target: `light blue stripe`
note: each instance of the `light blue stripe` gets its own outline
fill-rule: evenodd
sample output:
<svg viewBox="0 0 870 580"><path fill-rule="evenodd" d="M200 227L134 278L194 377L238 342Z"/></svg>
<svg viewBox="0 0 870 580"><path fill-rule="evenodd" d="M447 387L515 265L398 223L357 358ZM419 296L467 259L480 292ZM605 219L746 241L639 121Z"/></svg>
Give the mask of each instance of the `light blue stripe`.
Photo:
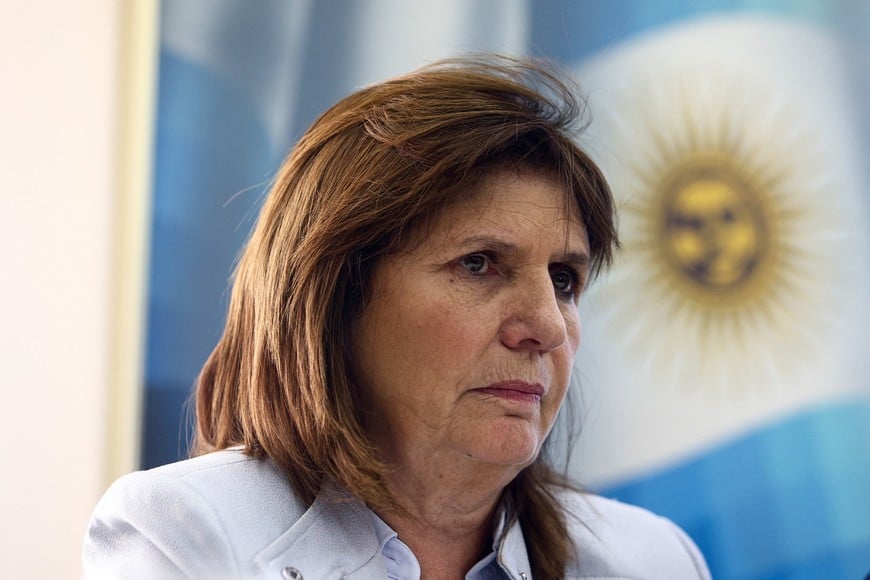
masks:
<svg viewBox="0 0 870 580"><path fill-rule="evenodd" d="M747 435L698 458L648 477L602 490L602 494L646 507L674 520L686 529L706 555L715 579L863 578L870 570L870 399L856 398L848 401L824 405Z"/></svg>

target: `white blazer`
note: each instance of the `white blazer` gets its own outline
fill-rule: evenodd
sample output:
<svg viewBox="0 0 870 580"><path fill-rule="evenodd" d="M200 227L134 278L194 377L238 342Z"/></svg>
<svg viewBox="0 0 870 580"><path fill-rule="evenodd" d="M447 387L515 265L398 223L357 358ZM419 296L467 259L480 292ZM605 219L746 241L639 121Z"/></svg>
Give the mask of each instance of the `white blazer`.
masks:
<svg viewBox="0 0 870 580"><path fill-rule="evenodd" d="M227 450L125 476L114 483L96 506L84 541L83 562L87 579L159 580L164 578L310 580L352 579L379 580L388 577L369 508L345 492L341 502L320 497L309 507L297 499L286 478L272 461L251 458L238 450ZM710 579L706 564L693 542L673 523L639 508L588 494L566 493L563 501L568 514L569 531L580 558L566 570L566 578L588 579L681 580ZM510 578L532 580L521 530L518 525L506 531L497 557Z"/></svg>

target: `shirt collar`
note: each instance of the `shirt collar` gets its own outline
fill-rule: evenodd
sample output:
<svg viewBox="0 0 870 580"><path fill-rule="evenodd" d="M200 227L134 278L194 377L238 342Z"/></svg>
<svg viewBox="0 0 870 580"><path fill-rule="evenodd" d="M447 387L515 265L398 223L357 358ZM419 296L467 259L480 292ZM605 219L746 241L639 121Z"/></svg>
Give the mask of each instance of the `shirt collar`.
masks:
<svg viewBox="0 0 870 580"><path fill-rule="evenodd" d="M391 580L416 580L420 578L421 571L416 557L407 545L399 539L396 532L373 511L369 510L375 527L378 542L387 572L387 577Z"/></svg>
<svg viewBox="0 0 870 580"><path fill-rule="evenodd" d="M471 569L466 577L469 580L492 577L485 572L497 558L498 566L513 580L527 580L531 578L530 566L524 538L519 522L515 520L506 529L507 519L503 509L493 535L492 552L488 554ZM386 564L389 578L403 579L420 577L419 563L411 551L398 537L397 533L373 511L369 510L375 527L378 543Z"/></svg>

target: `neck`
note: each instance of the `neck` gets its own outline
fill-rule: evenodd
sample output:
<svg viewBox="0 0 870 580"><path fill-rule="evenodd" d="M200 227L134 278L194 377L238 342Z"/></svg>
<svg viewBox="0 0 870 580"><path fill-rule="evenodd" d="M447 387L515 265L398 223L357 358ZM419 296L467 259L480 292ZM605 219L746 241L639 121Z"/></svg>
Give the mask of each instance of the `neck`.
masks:
<svg viewBox="0 0 870 580"><path fill-rule="evenodd" d="M493 533L493 518L503 490L516 474L514 470L499 466L475 465L468 460L440 462L438 457L430 457L414 468L397 468L388 475L387 485L404 512L377 513L381 518L396 531L399 537L414 553L420 565L423 579L463 578L467 571L491 549Z"/></svg>

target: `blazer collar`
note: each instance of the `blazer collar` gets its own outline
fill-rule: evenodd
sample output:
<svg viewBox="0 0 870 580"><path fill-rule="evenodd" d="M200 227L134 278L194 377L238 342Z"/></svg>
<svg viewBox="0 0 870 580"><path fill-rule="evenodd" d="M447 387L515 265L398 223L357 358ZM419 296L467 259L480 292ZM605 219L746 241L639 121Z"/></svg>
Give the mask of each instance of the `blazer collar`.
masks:
<svg viewBox="0 0 870 580"><path fill-rule="evenodd" d="M497 542L494 547L499 565L512 579L523 580L532 579L531 568L528 557L527 549L521 527L518 521L513 521L509 527L505 530L506 518L503 513L495 535Z"/></svg>
<svg viewBox="0 0 870 580"><path fill-rule="evenodd" d="M352 495L334 485L327 485L307 511L290 528L256 556L255 563L265 578L280 578L289 577L289 569L296 569L305 580L321 580L385 577L386 571L380 552L375 528L367 507Z"/></svg>

